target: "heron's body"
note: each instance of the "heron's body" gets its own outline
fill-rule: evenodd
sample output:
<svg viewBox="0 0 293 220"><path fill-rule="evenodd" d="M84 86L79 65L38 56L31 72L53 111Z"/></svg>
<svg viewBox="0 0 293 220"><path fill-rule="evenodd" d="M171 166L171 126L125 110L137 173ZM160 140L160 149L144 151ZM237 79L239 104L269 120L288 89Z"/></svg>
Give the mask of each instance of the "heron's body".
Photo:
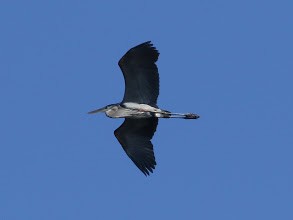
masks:
<svg viewBox="0 0 293 220"><path fill-rule="evenodd" d="M136 103L126 102L127 103L117 104L112 108L105 112L108 117L115 118L145 118L156 117L156 114L164 113L165 112L157 108L150 106L146 104L140 104Z"/></svg>
<svg viewBox="0 0 293 220"><path fill-rule="evenodd" d="M159 54L149 41L139 45L131 49L120 59L119 64L124 76L125 84L125 91L123 99L121 103L108 105L100 109L89 112L92 113L105 112L106 115L111 118L125 118L124 123L113 132L127 154L135 164L146 176L155 169L156 163L151 140L156 130L158 122L158 118L172 118L195 119L199 118L198 114L188 113L174 113L158 108L157 104L157 100L159 93L159 79L158 70L155 62L157 61Z"/></svg>

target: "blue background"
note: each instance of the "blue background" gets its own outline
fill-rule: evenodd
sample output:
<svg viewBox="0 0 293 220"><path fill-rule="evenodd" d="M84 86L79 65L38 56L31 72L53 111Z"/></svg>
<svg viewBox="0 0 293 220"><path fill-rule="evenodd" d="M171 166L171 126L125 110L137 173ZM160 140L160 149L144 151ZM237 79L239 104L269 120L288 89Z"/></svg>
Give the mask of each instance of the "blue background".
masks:
<svg viewBox="0 0 293 220"><path fill-rule="evenodd" d="M293 2L288 0L204 1L56 1L4 1L0 2L0 145L0 219L10 220L95 219L223 219L227 220L268 219L293 220L293 215L293 97L293 61ZM146 177L131 163L112 133L124 120L112 120L102 115L87 115L86 112L121 100L124 92L124 81L117 62L128 49L150 39L161 53L158 63L161 82L161 91L158 104L161 108L179 112L194 112L201 115L200 120L161 120L153 141L158 165L151 177Z"/></svg>

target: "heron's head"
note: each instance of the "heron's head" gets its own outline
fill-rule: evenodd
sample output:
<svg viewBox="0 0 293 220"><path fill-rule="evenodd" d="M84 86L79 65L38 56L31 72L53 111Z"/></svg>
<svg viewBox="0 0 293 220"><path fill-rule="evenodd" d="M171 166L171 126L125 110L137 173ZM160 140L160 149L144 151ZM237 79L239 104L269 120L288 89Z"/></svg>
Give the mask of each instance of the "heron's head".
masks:
<svg viewBox="0 0 293 220"><path fill-rule="evenodd" d="M116 112L117 108L118 110L117 104L111 104L109 105L108 105L102 108L98 109L88 112L88 114L92 114L101 112L105 112L107 116L108 115L111 115L111 112Z"/></svg>

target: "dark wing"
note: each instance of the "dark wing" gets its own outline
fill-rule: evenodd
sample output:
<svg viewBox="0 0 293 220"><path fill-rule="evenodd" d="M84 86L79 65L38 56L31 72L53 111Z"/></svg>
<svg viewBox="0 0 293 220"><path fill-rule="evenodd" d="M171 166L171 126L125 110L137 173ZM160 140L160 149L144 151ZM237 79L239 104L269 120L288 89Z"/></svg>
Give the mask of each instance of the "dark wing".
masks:
<svg viewBox="0 0 293 220"><path fill-rule="evenodd" d="M159 53L150 41L148 41L130 49L120 60L118 64L122 71L124 76L125 84L125 90L124 97L122 102L133 102L141 104L146 104L156 106L157 100L159 93L159 80L158 69L155 63L158 59Z"/></svg>
<svg viewBox="0 0 293 220"><path fill-rule="evenodd" d="M153 147L151 140L156 130L158 123L158 118L150 118L136 119L126 118L122 125L114 131L114 133L117 139L122 146L126 153L129 157L134 163L145 175L149 175L149 171L152 173L155 168L156 163L154 154Z"/></svg>

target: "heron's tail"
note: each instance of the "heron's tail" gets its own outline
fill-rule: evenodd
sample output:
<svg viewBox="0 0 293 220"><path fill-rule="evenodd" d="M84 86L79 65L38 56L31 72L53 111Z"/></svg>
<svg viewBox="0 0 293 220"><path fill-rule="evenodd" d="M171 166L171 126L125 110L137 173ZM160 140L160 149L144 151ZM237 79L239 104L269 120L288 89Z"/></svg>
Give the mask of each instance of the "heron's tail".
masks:
<svg viewBox="0 0 293 220"><path fill-rule="evenodd" d="M196 119L200 118L200 116L196 114L192 113L173 113L170 112L166 113L160 113L159 117L164 118L173 118L188 119Z"/></svg>

